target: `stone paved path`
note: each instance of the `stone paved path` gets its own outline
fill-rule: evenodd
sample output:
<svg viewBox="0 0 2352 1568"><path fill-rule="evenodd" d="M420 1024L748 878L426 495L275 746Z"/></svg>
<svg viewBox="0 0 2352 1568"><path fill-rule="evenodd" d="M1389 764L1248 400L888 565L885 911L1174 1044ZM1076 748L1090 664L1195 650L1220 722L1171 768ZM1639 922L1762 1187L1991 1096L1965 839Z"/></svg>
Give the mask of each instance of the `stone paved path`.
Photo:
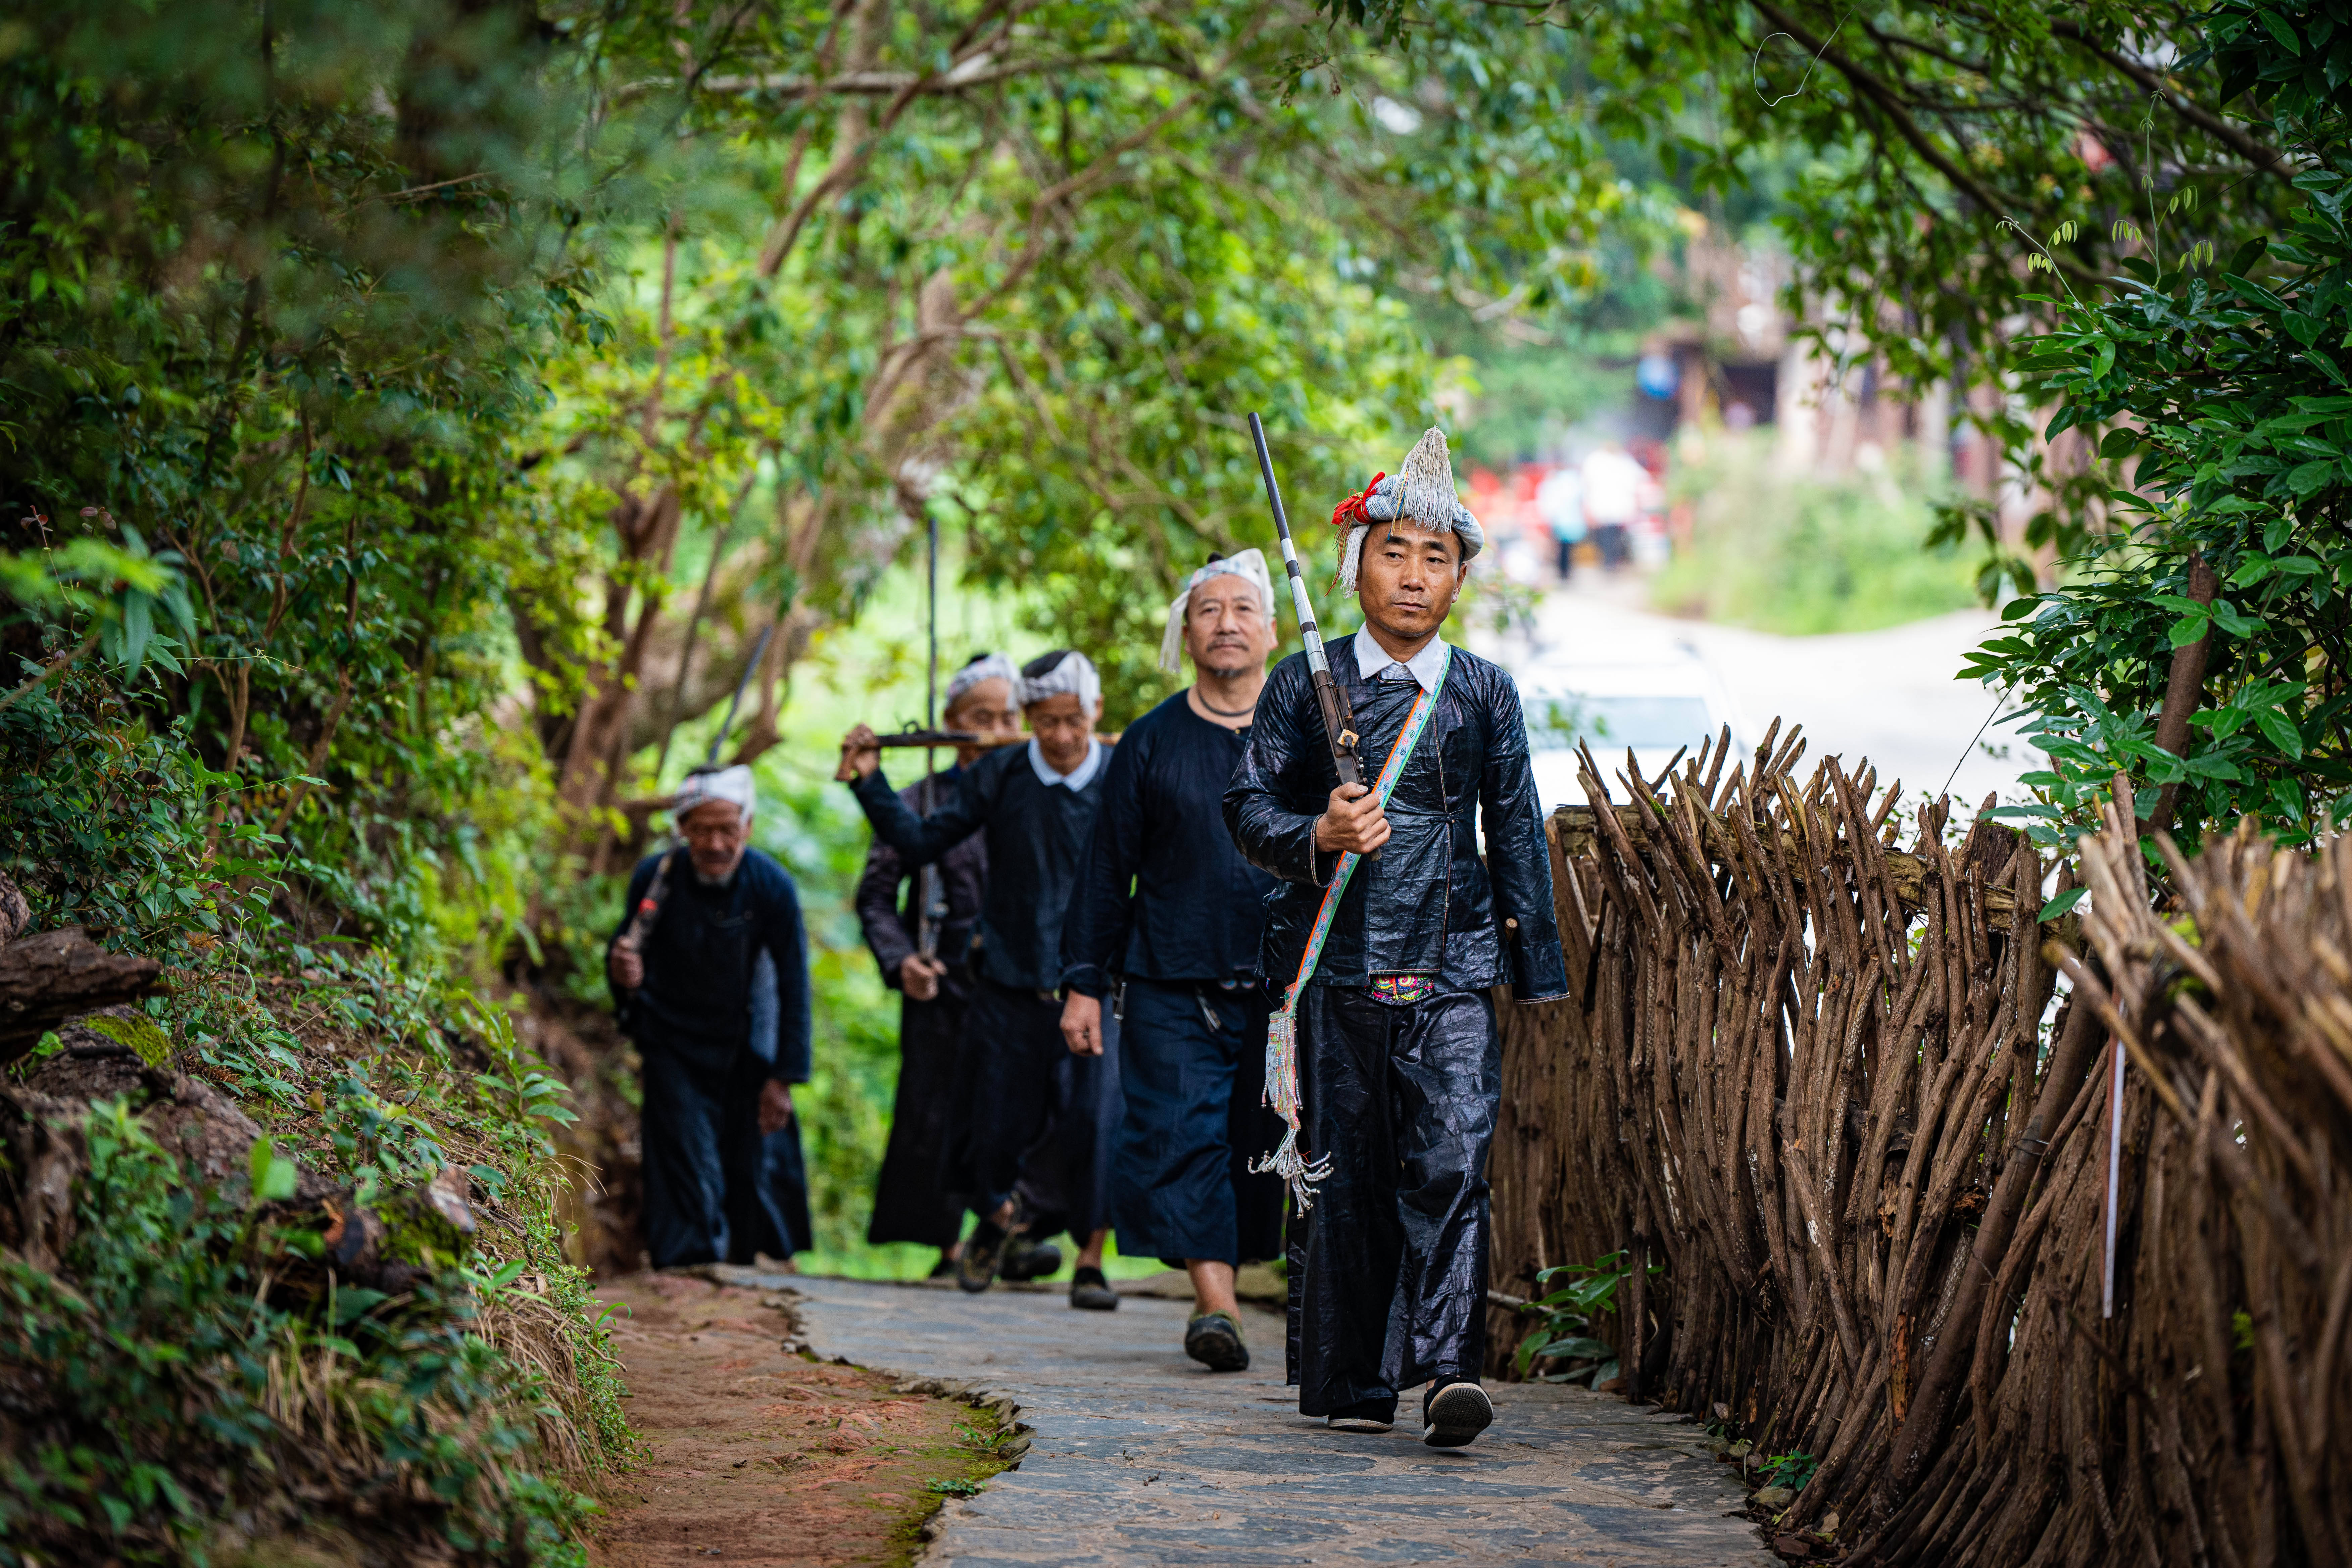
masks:
<svg viewBox="0 0 2352 1568"><path fill-rule="evenodd" d="M1467 1450L1433 1451L1419 1442L1417 1394L1394 1433L1376 1437L1334 1433L1300 1416L1282 1380L1279 1318L1245 1309L1256 1365L1243 1374L1210 1375L1181 1353L1184 1303L1129 1297L1116 1313L1073 1312L1059 1293L998 1290L974 1300L950 1290L797 1277L760 1279L800 1292L803 1330L815 1352L906 1375L971 1381L1016 1399L1034 1442L1018 1468L941 1515L925 1564L1480 1564L1507 1563L1778 1568L1754 1527L1738 1514L1743 1495L1731 1471L1705 1454L1697 1426L1584 1391L1534 1384L1494 1387L1497 1423Z"/></svg>

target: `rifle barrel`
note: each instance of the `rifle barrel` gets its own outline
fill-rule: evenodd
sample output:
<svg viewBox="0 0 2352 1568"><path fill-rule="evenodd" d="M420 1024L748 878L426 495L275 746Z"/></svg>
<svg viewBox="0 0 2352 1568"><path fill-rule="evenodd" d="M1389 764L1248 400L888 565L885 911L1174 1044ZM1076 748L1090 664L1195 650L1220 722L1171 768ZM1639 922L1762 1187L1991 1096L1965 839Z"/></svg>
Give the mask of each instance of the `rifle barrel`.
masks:
<svg viewBox="0 0 2352 1568"><path fill-rule="evenodd" d="M1305 653L1337 774L1342 784L1362 785L1365 782L1352 716L1345 693L1331 675L1288 524L1260 416L1254 411L1248 415L1248 423L1275 520L1295 609L1301 629Z"/></svg>
<svg viewBox="0 0 2352 1568"><path fill-rule="evenodd" d="M1297 552L1260 416L1255 410L1248 415L1248 423L1276 525L1295 612L1299 622L1310 670L1328 675L1328 662Z"/></svg>
<svg viewBox="0 0 2352 1568"><path fill-rule="evenodd" d="M969 731L934 729L919 729L880 733L877 738L877 744L885 748L916 747L933 748L1005 743L1008 737Z"/></svg>
<svg viewBox="0 0 2352 1568"><path fill-rule="evenodd" d="M943 748L969 746L988 750L1025 743L1033 737L1026 731L992 731L981 732L942 730L905 730L877 734L874 743L881 748ZM1108 746L1118 743L1119 731L1098 731L1094 737Z"/></svg>

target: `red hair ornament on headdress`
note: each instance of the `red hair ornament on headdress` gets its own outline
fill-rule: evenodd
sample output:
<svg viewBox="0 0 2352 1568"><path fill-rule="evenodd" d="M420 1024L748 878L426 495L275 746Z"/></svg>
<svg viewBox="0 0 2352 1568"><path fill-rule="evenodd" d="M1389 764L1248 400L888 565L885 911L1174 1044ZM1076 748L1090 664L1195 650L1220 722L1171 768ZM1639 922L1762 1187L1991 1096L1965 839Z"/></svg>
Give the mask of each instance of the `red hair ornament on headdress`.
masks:
<svg viewBox="0 0 2352 1568"><path fill-rule="evenodd" d="M1334 508L1331 520L1334 526L1344 531L1358 526L1370 526L1375 520L1369 514L1365 502L1385 477L1385 473L1377 473L1361 491L1350 496Z"/></svg>

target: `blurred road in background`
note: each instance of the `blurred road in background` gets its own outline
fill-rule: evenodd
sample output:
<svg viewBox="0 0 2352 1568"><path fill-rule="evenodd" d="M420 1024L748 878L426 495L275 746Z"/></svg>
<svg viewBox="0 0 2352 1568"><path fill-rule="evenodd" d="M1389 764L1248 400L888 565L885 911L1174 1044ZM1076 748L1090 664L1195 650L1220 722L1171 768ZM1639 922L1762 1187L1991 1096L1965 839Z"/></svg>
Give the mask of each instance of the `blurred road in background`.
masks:
<svg viewBox="0 0 2352 1568"><path fill-rule="evenodd" d="M1975 682L1954 679L1967 653L1999 623L1990 612L1967 609L1873 632L1789 637L1661 615L1643 606L1644 580L1632 571L1610 577L1589 572L1542 598L1532 632L1474 637L1473 647L1511 668L1528 702L1545 807L1582 800L1565 744L1571 730L1585 733L1612 774L1622 767L1629 742L1653 774L1681 746L1728 719L1742 745L1752 748L1775 717L1804 726L1811 758L1837 753L1853 767L1865 758L1878 767L1881 784L1900 778L1908 799L1948 786L1967 814L1990 792L2010 803L2022 796L2018 779L2039 761L1993 713L1994 695ZM1550 737L1541 734L1549 709L1558 721Z"/></svg>

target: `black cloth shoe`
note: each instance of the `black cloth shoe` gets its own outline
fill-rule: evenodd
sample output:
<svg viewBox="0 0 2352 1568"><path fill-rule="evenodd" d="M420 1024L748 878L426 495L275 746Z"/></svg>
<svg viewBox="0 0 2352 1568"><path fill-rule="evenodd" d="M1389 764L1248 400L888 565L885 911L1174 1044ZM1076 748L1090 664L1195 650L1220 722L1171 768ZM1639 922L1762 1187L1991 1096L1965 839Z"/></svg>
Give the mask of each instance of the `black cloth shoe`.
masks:
<svg viewBox="0 0 2352 1568"><path fill-rule="evenodd" d="M1394 1425L1395 1403L1393 1398L1361 1401L1336 1408L1327 1415L1327 1425L1330 1429L1351 1433L1376 1434L1389 1432Z"/></svg>
<svg viewBox="0 0 2352 1568"><path fill-rule="evenodd" d="M1190 1317L1183 1340L1185 1353L1212 1372L1236 1372L1248 1369L1251 1359L1236 1319L1224 1311L1215 1311Z"/></svg>
<svg viewBox="0 0 2352 1568"><path fill-rule="evenodd" d="M1437 1384L1425 1401L1423 1444L1435 1447L1465 1447L1493 1422L1493 1407L1484 1389L1474 1381L1451 1381Z"/></svg>
<svg viewBox="0 0 2352 1568"><path fill-rule="evenodd" d="M1046 1277L1057 1271L1063 1262L1059 1247L1051 1242L1034 1243L1021 1236L1013 1236L1007 1241L1001 1268L1001 1278L1009 1282L1024 1282Z"/></svg>
<svg viewBox="0 0 2352 1568"><path fill-rule="evenodd" d="M1101 1268L1082 1267L1075 1271L1069 1292L1070 1305L1075 1309L1095 1310L1114 1310L1119 1306L1118 1298L1109 1286Z"/></svg>
<svg viewBox="0 0 2352 1568"><path fill-rule="evenodd" d="M958 1268L957 1259L943 1249L926 1278L935 1279L950 1278L956 1275Z"/></svg>
<svg viewBox="0 0 2352 1568"><path fill-rule="evenodd" d="M1008 1238L1006 1232L991 1221L982 1220L964 1242L956 1267L956 1278L959 1288L968 1293L983 1293L993 1283L1002 1263Z"/></svg>

